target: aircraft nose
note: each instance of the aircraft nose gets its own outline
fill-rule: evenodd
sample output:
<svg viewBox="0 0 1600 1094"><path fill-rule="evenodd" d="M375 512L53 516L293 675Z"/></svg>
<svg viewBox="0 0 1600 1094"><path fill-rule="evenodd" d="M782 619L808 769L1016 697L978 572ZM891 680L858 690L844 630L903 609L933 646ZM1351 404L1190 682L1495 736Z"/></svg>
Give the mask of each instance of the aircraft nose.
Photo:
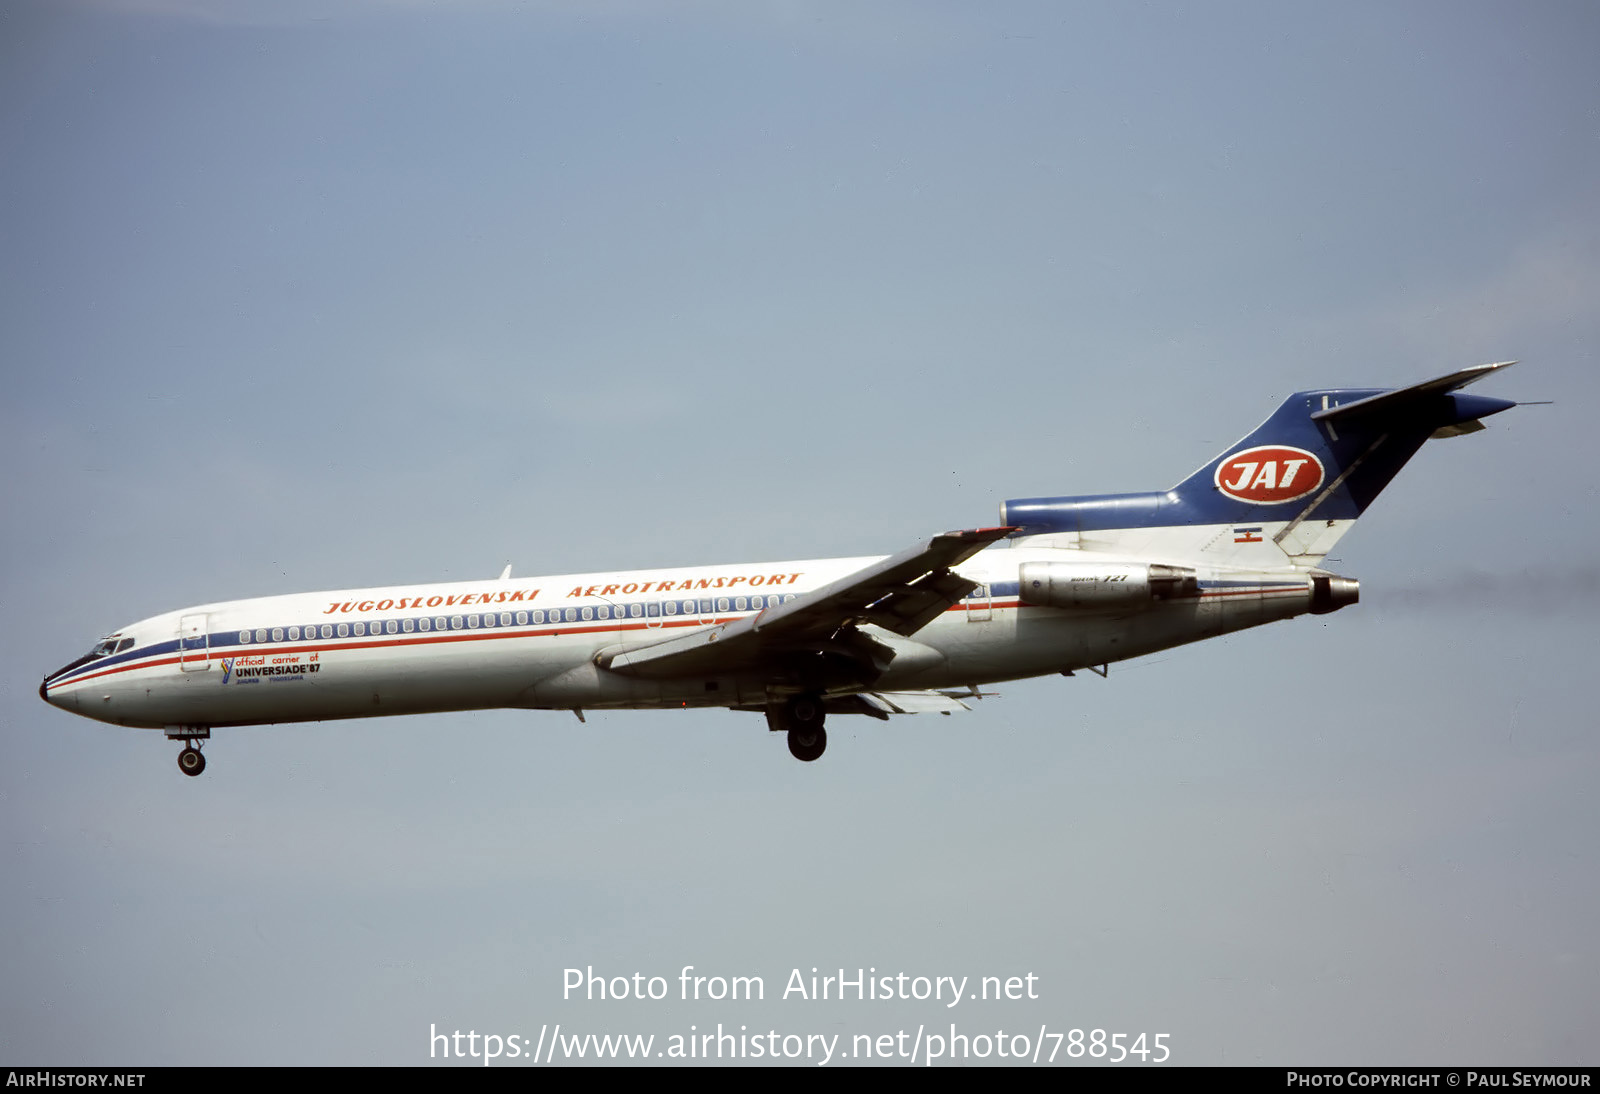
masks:
<svg viewBox="0 0 1600 1094"><path fill-rule="evenodd" d="M74 666L70 665L44 676L39 688L39 695L42 700L53 706L62 707L62 701L52 698L49 690L51 682L62 675Z"/></svg>

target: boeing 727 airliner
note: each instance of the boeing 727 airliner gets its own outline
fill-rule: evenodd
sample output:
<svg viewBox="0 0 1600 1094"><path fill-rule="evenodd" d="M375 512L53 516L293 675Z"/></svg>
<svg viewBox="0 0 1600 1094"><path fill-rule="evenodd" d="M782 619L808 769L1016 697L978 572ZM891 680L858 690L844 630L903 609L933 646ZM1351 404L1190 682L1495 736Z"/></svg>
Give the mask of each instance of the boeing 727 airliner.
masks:
<svg viewBox="0 0 1600 1094"><path fill-rule="evenodd" d="M1318 390L1294 393L1261 426L1172 489L1155 493L1015 499L1002 503L1000 526L939 534L888 557L728 565L513 579L508 568L498 580L314 593L205 604L145 619L105 637L87 654L44 678L39 696L54 706L104 722L157 729L185 744L177 759L184 774L199 775L206 765L200 747L218 727L504 707L575 711L715 706L762 713L799 760L815 761L826 749L825 717L961 711L986 683L1086 669L1103 673L1112 662L1302 614L1332 612L1358 601L1358 582L1322 569L1325 555L1424 442L1484 429L1481 419L1518 404L1458 391L1512 362L1476 366L1403 389Z"/></svg>

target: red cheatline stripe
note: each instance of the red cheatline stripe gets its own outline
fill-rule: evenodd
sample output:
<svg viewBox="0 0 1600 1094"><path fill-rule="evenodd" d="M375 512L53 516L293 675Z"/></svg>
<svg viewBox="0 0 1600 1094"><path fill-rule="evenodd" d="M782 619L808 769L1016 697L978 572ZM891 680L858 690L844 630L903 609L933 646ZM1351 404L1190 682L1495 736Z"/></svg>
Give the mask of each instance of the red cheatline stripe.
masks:
<svg viewBox="0 0 1600 1094"><path fill-rule="evenodd" d="M653 626L643 621L587 626L544 627L536 630L516 627L484 629L463 633L433 633L422 636L350 640L324 640L316 644L262 645L244 645L233 647L226 653L210 650L203 656L194 656L193 661L219 661L227 657L252 657L430 645L459 642L634 631L713 626L745 617L730 615L709 620L661 617L661 624ZM47 691L79 684L125 672L156 668L180 663L180 657L170 656L151 660L127 662L111 668L48 684ZM1289 585L1203 592L1196 599L1251 595L1266 595L1304 592L1304 585ZM1017 609L1042 606L1025 604L1016 599L988 603L988 610ZM946 609L947 614L984 610L984 605L963 602Z"/></svg>

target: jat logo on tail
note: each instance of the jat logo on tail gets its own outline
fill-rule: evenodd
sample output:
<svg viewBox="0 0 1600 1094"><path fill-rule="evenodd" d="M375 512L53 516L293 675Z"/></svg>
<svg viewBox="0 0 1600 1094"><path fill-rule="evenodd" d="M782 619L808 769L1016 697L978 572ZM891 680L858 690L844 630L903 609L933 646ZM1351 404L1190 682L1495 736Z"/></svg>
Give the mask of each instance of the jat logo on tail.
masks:
<svg viewBox="0 0 1600 1094"><path fill-rule="evenodd" d="M1226 496L1242 501L1259 504L1275 504L1295 500L1316 490L1324 480L1324 467L1315 455L1302 449L1286 446L1262 446L1235 453L1219 463L1215 477L1216 486Z"/></svg>

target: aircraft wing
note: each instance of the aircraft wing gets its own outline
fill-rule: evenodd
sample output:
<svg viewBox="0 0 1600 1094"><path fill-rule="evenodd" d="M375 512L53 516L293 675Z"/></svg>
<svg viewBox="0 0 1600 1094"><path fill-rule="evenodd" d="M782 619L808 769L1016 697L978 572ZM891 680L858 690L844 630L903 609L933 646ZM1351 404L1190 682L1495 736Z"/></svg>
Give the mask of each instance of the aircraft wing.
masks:
<svg viewBox="0 0 1600 1094"><path fill-rule="evenodd" d="M831 639L846 628L871 623L904 637L916 632L978 585L950 569L1015 529L1002 527L947 532L762 613L652 644L602 651L596 661L601 667L626 675L655 678L735 671L758 666L769 656Z"/></svg>

